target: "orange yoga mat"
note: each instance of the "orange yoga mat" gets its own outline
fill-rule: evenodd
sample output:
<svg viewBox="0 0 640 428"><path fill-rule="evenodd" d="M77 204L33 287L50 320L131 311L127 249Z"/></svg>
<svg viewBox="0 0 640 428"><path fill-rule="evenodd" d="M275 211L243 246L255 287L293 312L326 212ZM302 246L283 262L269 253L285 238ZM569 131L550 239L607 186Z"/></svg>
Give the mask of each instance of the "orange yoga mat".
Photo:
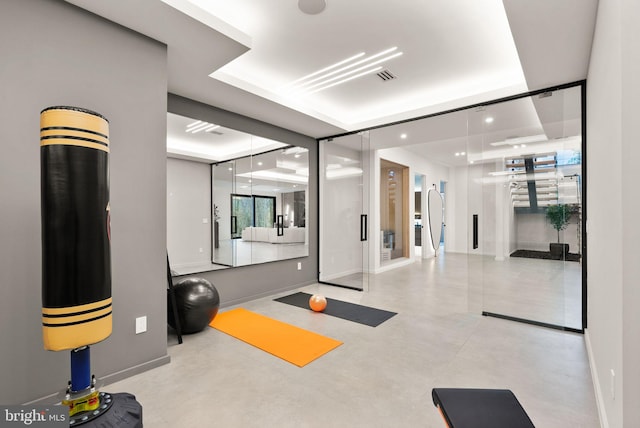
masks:
<svg viewBox="0 0 640 428"><path fill-rule="evenodd" d="M217 314L210 326L298 366L302 367L342 344L341 342L262 315L250 311L242 308L238 308Z"/></svg>

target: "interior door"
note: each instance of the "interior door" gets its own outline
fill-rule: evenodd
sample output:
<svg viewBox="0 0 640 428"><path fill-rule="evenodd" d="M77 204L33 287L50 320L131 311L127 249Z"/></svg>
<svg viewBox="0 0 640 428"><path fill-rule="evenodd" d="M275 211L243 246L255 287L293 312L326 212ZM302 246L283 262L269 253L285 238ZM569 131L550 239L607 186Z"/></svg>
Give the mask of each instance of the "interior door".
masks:
<svg viewBox="0 0 640 428"><path fill-rule="evenodd" d="M360 290L368 290L370 224L369 213L369 181L370 171L369 162L370 158L368 132L320 141L320 211L320 282Z"/></svg>
<svg viewBox="0 0 640 428"><path fill-rule="evenodd" d="M583 233L581 216L582 174L581 162L582 136L580 86L503 102L468 111L468 157L473 163L468 166L469 258L470 276L480 281L482 290L483 314L556 328L582 331L582 293L581 238ZM564 220L557 230L549 218L559 209ZM559 240L563 245L559 256L551 252Z"/></svg>

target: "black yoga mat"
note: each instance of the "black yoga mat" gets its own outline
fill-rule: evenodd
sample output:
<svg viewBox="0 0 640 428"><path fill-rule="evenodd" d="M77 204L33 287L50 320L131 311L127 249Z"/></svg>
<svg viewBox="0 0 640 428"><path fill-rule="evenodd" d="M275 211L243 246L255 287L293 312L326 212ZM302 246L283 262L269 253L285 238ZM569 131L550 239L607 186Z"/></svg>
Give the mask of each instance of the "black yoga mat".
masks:
<svg viewBox="0 0 640 428"><path fill-rule="evenodd" d="M379 325L397 314L397 313L342 301L329 298L326 298L327 302L326 308L322 313L343 319L374 327ZM298 292L290 295L274 299L276 301L311 310L309 307L309 300L312 295L304 292Z"/></svg>

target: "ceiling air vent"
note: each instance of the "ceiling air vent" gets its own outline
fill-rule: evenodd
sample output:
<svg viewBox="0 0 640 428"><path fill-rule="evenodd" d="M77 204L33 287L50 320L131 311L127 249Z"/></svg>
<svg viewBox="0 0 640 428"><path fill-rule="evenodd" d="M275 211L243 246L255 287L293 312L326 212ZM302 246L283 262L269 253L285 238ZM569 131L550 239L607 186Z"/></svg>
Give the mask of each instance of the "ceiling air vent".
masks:
<svg viewBox="0 0 640 428"><path fill-rule="evenodd" d="M383 71L378 73L377 72L377 76L381 78L383 81L387 81L392 80L396 78L390 71L386 70Z"/></svg>

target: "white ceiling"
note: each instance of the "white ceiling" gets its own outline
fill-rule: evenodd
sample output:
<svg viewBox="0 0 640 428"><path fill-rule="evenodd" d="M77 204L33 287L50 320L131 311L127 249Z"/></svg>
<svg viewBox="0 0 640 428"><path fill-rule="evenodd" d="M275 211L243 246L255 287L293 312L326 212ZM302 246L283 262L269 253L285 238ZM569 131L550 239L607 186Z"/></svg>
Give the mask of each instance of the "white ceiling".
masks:
<svg viewBox="0 0 640 428"><path fill-rule="evenodd" d="M465 99L467 104L481 96L495 98L509 92L522 92L527 89L515 46L511 37L505 11L500 0L469 1L465 0L404 0L399 7L390 7L388 2L365 0L329 1L325 10L317 15L308 15L301 12L294 1L235 0L231 2L203 0L191 0L192 3L230 23L252 37L252 49L214 73L213 78L249 92L255 92L268 99L293 108L346 130L354 130L441 110L454 100ZM388 70L397 78L386 82L374 74L369 74L315 93L297 93L286 85L303 77L358 54L365 53L354 63L393 48L389 55L400 55L376 66L383 70ZM346 71L360 70L346 77L351 77L376 68L366 67L385 55L357 65Z"/></svg>
<svg viewBox="0 0 640 428"><path fill-rule="evenodd" d="M324 12L309 16L298 9L296 0L114 0L98 2L91 0L66 0L72 3L168 44L168 83L170 92L318 138L477 103L581 79L586 77L598 0L404 0L392 4L376 0L328 0ZM366 53L361 59L393 47L403 54L379 65L397 77L384 82L375 74L369 74L312 94L293 96L282 90L283 85L361 52Z"/></svg>
<svg viewBox="0 0 640 428"><path fill-rule="evenodd" d="M326 9L312 16L299 10L297 0L114 0L99 2L88 0L67 1L162 42L168 45L168 90L172 93L317 138L344 133L476 104L586 78L598 0L403 0L392 5L378 0L327 0ZM577 89L549 99L528 98L506 104L490 105L483 111L468 110L372 130L369 137L373 148L402 146L431 161L450 166L463 165L530 151L576 146L580 140L566 138L579 133L580 117ZM224 127L213 133L192 134L183 132L190 119L168 114L168 150L173 157L212 162L243 156L279 144ZM552 144L515 148L511 145L491 146L494 141L543 135L549 140L560 138ZM381 69L318 91L314 90L339 82L334 71L359 63L343 71L346 79L369 71L375 66ZM384 82L376 73L388 70L395 78ZM355 59L320 73L314 72L358 55ZM483 121L489 114L497 120L489 126ZM371 67L366 66L390 55L394 57ZM328 73L324 84L316 78ZM388 53L366 61L384 50ZM302 0L311 3L324 0Z"/></svg>
<svg viewBox="0 0 640 428"><path fill-rule="evenodd" d="M369 132L370 148L379 149L390 148L402 146L417 155L436 163L449 166L462 166L472 162L479 163L516 155L542 153L566 149L581 150L581 111L580 86L553 91L553 92L470 109L461 110L451 113L374 129Z"/></svg>
<svg viewBox="0 0 640 428"><path fill-rule="evenodd" d="M215 124L210 124L194 119L175 114L167 113L167 150L171 157L210 163L215 163L248 156L273 150L277 148L286 147L284 143L256 136Z"/></svg>

